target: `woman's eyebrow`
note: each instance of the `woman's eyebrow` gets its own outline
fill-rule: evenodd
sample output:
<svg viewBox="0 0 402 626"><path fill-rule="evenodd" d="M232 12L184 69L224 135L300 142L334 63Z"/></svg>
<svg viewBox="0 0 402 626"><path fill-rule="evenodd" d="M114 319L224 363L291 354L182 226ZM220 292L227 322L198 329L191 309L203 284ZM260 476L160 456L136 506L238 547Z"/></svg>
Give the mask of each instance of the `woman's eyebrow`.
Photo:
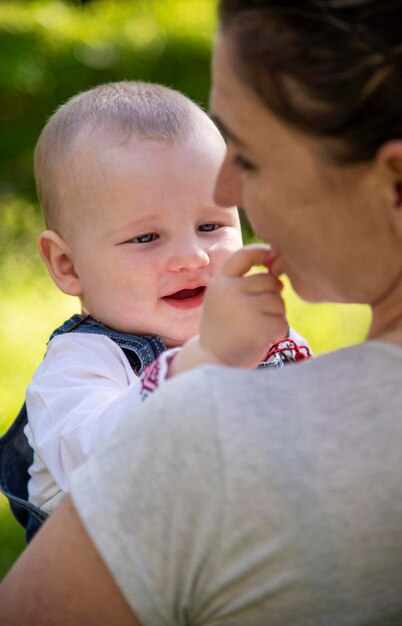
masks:
<svg viewBox="0 0 402 626"><path fill-rule="evenodd" d="M246 144L240 139L230 130L224 124L217 116L211 115L211 118L218 128L225 139L229 140L240 147L247 148Z"/></svg>

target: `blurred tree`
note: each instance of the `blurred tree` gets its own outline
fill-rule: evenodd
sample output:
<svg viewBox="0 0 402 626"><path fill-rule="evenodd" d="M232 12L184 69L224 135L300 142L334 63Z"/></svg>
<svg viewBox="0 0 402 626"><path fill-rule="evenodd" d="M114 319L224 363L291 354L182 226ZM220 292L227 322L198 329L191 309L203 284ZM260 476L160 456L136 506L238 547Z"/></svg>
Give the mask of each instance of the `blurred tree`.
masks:
<svg viewBox="0 0 402 626"><path fill-rule="evenodd" d="M58 105L77 92L99 83L124 79L141 79L159 82L180 89L202 105L207 104L210 81L210 53L215 21L215 0L122 0L118 2L110 0L98 0L90 2L83 0L34 0L28 3L22 0L3 0L0 5L0 124L3 130L0 144L0 236L0 249L4 251L11 237L23 237L26 226L26 210L38 212L32 170L32 153L37 138L47 118ZM5 209L12 204L14 210Z"/></svg>

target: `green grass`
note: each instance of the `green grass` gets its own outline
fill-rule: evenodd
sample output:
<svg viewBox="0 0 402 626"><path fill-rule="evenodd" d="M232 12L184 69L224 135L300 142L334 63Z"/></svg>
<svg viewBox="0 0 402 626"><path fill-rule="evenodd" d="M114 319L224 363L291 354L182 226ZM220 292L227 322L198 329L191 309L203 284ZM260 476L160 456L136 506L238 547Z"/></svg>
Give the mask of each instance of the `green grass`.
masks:
<svg viewBox="0 0 402 626"><path fill-rule="evenodd" d="M1 269L4 277L1 284L0 318L2 322L0 330L0 431L5 429L16 414L23 401L26 387L36 367L43 356L50 332L74 312L79 311L75 299L65 296L58 291L42 267L24 269L23 262L6 262Z"/></svg>
<svg viewBox="0 0 402 626"><path fill-rule="evenodd" d="M320 304L309 304L303 301L294 293L289 284L285 279L284 297L286 302L289 322L295 329L307 339L315 355L359 343L365 339L371 320L371 314L368 306L358 305Z"/></svg>
<svg viewBox="0 0 402 626"><path fill-rule="evenodd" d="M23 259L18 262L4 262L1 267L1 285L0 318L2 322L0 330L0 433L4 432L17 413L24 400L25 389L36 367L43 355L50 332L65 319L78 310L75 301L59 293L42 268L25 268ZM0 581L24 547L24 533L12 516L5 498L0 493Z"/></svg>
<svg viewBox="0 0 402 626"><path fill-rule="evenodd" d="M59 293L41 266L30 262L26 268L25 260L3 262L2 268L0 314L2 325L0 329L0 433L4 431L16 415L23 401L26 387L36 367L42 358L50 332L78 309L76 300ZM367 308L353 305L310 305L300 301L286 282L284 294L287 304L289 321L309 342L315 354L359 342L364 338L370 320ZM0 495L0 580L17 557L24 545L23 533L11 514L4 498Z"/></svg>

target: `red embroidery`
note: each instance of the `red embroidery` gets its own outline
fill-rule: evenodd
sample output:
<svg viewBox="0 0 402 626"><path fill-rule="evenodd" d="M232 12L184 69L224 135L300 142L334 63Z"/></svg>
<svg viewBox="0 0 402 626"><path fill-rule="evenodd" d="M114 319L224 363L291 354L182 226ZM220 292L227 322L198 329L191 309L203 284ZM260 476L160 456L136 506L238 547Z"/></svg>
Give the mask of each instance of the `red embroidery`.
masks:
<svg viewBox="0 0 402 626"><path fill-rule="evenodd" d="M155 391L159 386L160 366L160 362L158 357L150 366L144 370L141 379L141 390L140 392L142 401Z"/></svg>
<svg viewBox="0 0 402 626"><path fill-rule="evenodd" d="M287 338L272 345L270 349L266 358L267 361L272 356L279 353L287 361L291 360L294 361L304 360L312 357L309 349L306 345L298 346L295 341L290 338Z"/></svg>

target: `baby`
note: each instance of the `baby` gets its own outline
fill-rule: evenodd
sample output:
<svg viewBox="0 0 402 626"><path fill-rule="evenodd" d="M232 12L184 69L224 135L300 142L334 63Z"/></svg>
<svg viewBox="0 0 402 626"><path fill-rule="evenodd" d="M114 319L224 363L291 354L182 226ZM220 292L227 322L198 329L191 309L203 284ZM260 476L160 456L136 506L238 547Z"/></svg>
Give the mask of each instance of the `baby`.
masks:
<svg viewBox="0 0 402 626"><path fill-rule="evenodd" d="M45 515L52 512L67 489L69 477L73 469L109 440L118 423L169 377L201 363L211 362L253 368L265 359L271 345L289 335L279 280L267 272L244 276L254 264L270 266L272 254L266 245L243 248L237 208L220 208L213 200L214 181L225 152L225 144L215 125L198 106L177 91L158 85L131 81L102 85L73 97L51 117L40 136L35 153L35 176L47 228L39 237L39 251L55 283L64 293L79 297L82 310L52 334L45 356L27 389L26 404L28 422L24 430L34 454L28 486L29 502ZM300 354L297 348L286 352L291 359ZM201 320L204 296L211 281Z"/></svg>

